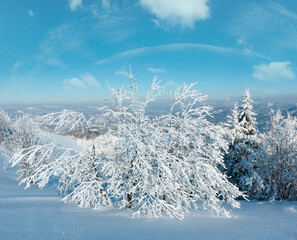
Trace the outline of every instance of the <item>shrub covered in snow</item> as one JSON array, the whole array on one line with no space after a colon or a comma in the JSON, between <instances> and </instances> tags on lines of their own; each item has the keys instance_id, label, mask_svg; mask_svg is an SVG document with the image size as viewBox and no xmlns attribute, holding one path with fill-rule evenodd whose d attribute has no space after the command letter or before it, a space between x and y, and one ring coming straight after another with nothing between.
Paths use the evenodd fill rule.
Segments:
<instances>
[{"instance_id":1,"label":"shrub covered in snow","mask_svg":"<svg viewBox=\"0 0 297 240\"><path fill-rule=\"evenodd\" d=\"M43 188L52 176L59 178L59 188L64 200L86 207L100 208L107 205L113 205L120 208L130 208L134 210L133 216L145 215L149 217L157 217L164 214L181 219L189 209L200 207L215 214L230 215L221 205L225 200L234 207L239 207L239 203L234 199L242 194L238 188L229 182L225 174L220 171L218 167L224 167L223 158L223 152L227 147L227 143L224 139L225 130L220 126L210 123L206 117L211 114L211 108L200 104L207 97L194 89L195 84L184 84L177 88L173 96L171 108L168 113L157 117L147 116L146 111L149 104L162 94L163 88L155 77L144 100L140 100L136 95L136 83L131 73L130 76L130 91L123 88L116 90L112 89L113 104L107 107L107 113L110 120L110 132L103 143L95 137L88 140L81 140L80 143L86 147L81 150L77 150L50 143L36 143L18 154L11 160L14 166L24 161L29 163L30 169L30 177L23 174L22 183L26 183L27 188L32 182ZM91 131L90 122L81 114L68 111L64 111L59 113L46 115L41 119L43 123L55 124L56 128L62 127L71 129L79 127L83 131Z\"/></svg>"},{"instance_id":2,"label":"shrub covered in snow","mask_svg":"<svg viewBox=\"0 0 297 240\"><path fill-rule=\"evenodd\" d=\"M9 130L11 122L11 121L8 115L1 109L0 110L0 144L4 142L6 138L10 135L10 130Z\"/></svg>"},{"instance_id":3,"label":"shrub covered in snow","mask_svg":"<svg viewBox=\"0 0 297 240\"><path fill-rule=\"evenodd\" d=\"M284 118L281 114L280 110L271 113L271 121L268 122L266 131L260 135L263 151L260 164L261 167L260 172L265 183L266 195L267 199L286 200L286 199L293 200L297 200L297 118L288 114L287 118Z\"/></svg>"}]
</instances>

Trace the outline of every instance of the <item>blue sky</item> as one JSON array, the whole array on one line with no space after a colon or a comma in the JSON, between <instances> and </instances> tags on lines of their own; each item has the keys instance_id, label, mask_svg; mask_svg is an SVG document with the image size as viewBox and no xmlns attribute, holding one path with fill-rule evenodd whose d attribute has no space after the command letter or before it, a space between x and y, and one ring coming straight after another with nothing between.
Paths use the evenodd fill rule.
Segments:
<instances>
[{"instance_id":1,"label":"blue sky","mask_svg":"<svg viewBox=\"0 0 297 240\"><path fill-rule=\"evenodd\" d=\"M101 101L110 95L109 87L117 88L127 84L128 73L130 64L142 94L148 87L155 73L169 91L184 82L199 82L198 89L213 99L221 99L239 96L244 93L245 88L249 88L253 97L297 95L297 2L293 0L280 0L276 1L264 0L225 0L102 0L1 0L0 5L0 103L77 103Z\"/></svg>"}]
</instances>

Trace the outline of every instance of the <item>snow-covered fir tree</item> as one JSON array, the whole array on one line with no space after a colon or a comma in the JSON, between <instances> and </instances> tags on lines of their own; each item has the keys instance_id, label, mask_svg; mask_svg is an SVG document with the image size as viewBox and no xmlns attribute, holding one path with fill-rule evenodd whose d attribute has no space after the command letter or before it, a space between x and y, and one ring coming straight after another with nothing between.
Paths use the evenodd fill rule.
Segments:
<instances>
[{"instance_id":1,"label":"snow-covered fir tree","mask_svg":"<svg viewBox=\"0 0 297 240\"><path fill-rule=\"evenodd\" d=\"M271 119L267 124L267 128L265 132L260 135L263 150L263 155L261 159L261 163L260 172L265 184L265 195L268 199L283 200L297 200L297 118L288 114L287 118L284 118L281 114L280 109L275 112L272 112Z\"/></svg>"},{"instance_id":2,"label":"snow-covered fir tree","mask_svg":"<svg viewBox=\"0 0 297 240\"><path fill-rule=\"evenodd\" d=\"M253 110L253 101L251 98L251 96L248 89L246 89L245 93L242 99L241 109L240 113L239 120L240 131L241 137L246 137L251 138L249 137L254 136L257 134L256 123L256 117L255 119L256 114Z\"/></svg>"},{"instance_id":3,"label":"snow-covered fir tree","mask_svg":"<svg viewBox=\"0 0 297 240\"><path fill-rule=\"evenodd\" d=\"M259 144L256 140L247 138L236 138L233 143L229 145L229 151L225 156L226 170L226 174L230 177L230 181L240 188L239 189L248 195L247 197L251 199L262 199L263 183L262 179L257 170L259 167L259 163L261 156L261 149Z\"/></svg>"},{"instance_id":4,"label":"snow-covered fir tree","mask_svg":"<svg viewBox=\"0 0 297 240\"><path fill-rule=\"evenodd\" d=\"M228 152L225 156L226 172L232 182L237 185L240 189L248 194L249 198L257 199L263 188L262 179L256 170L259 168L259 161L261 150L260 146L256 138L257 129L256 128L256 118L253 116L257 115L253 111L252 100L248 89L246 91L242 99L242 103L239 116L235 105L233 109L231 117L232 121L232 126L230 123L230 131L231 139Z\"/></svg>"},{"instance_id":5,"label":"snow-covered fir tree","mask_svg":"<svg viewBox=\"0 0 297 240\"><path fill-rule=\"evenodd\" d=\"M235 139L239 138L240 134L240 130L241 128L239 124L239 115L238 104L239 103L235 102L233 107L231 110L231 114L227 116L227 123L226 125L229 129L229 134L231 142L232 143L233 143Z\"/></svg>"}]
</instances>

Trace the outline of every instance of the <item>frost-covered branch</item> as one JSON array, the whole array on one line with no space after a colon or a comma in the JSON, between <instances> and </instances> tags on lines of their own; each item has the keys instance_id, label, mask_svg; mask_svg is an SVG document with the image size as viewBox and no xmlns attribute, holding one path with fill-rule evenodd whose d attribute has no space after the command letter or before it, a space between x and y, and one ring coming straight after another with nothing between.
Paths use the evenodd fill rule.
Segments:
<instances>
[{"instance_id":1,"label":"frost-covered branch","mask_svg":"<svg viewBox=\"0 0 297 240\"><path fill-rule=\"evenodd\" d=\"M260 168L259 171L262 176L265 183L266 197L270 199L283 200L297 200L297 117L292 117L289 113L286 118L282 116L280 110L271 113L271 119L267 124L267 130L260 135L263 151Z\"/></svg>"},{"instance_id":2,"label":"frost-covered branch","mask_svg":"<svg viewBox=\"0 0 297 240\"><path fill-rule=\"evenodd\" d=\"M54 113L50 113L43 116L38 120L41 126L47 125L49 126L53 126L55 127L55 131L59 132L68 131L68 132L75 131L80 131L83 135L83 133L88 132L90 133L90 129L89 122L86 118L83 113L73 111L69 110L62 110L64 111Z\"/></svg>"}]
</instances>

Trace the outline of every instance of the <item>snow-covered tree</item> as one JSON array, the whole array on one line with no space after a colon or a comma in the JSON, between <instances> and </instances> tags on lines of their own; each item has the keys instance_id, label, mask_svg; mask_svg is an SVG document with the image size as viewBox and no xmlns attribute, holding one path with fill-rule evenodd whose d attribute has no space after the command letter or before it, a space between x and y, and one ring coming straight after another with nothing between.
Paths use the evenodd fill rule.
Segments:
<instances>
[{"instance_id":1,"label":"snow-covered tree","mask_svg":"<svg viewBox=\"0 0 297 240\"><path fill-rule=\"evenodd\" d=\"M267 124L267 130L260 135L262 145L264 152L261 161L261 173L265 181L266 195L269 199L284 200L288 199L293 200L297 200L297 118L288 114L287 118L284 118L281 114L280 109L275 112L272 112L271 119Z\"/></svg>"},{"instance_id":2,"label":"snow-covered tree","mask_svg":"<svg viewBox=\"0 0 297 240\"><path fill-rule=\"evenodd\" d=\"M183 183L185 187L181 190L187 193L192 197L202 203L204 209L207 209L217 214L221 213L226 214L227 212L220 207L221 202L217 197L230 203L235 206L234 198L241 195L237 189L229 183L225 176L219 171L218 167L224 167L223 160L223 152L227 147L227 143L224 139L225 131L220 125L215 125L209 122L206 117L211 115L212 108L208 106L200 105L207 97L193 88L195 84L184 84L176 89L173 99L173 103L168 117L169 123L167 126L169 137L170 147L169 151L174 155L176 161L184 160L181 162L185 165L180 169L185 169L188 175L184 176L184 172L180 173L182 178L188 180Z\"/></svg>"},{"instance_id":3,"label":"snow-covered tree","mask_svg":"<svg viewBox=\"0 0 297 240\"><path fill-rule=\"evenodd\" d=\"M262 179L258 172L260 157L261 159L261 150L260 146L257 141L253 139L245 138L238 138L234 140L233 144L230 144L228 153L225 156L226 170L226 174L231 177L230 181L240 188L240 190L248 194L249 199L261 199L263 188L264 188Z\"/></svg>"},{"instance_id":4,"label":"snow-covered tree","mask_svg":"<svg viewBox=\"0 0 297 240\"><path fill-rule=\"evenodd\" d=\"M66 133L64 132L70 133L74 131L78 131L82 133L83 134L87 132L90 133L90 129L88 120L86 118L83 113L73 111L69 110L63 110L60 112L56 112L47 114L43 116L38 119L38 123L42 126L52 126L54 127L54 131L58 133Z\"/></svg>"},{"instance_id":5,"label":"snow-covered tree","mask_svg":"<svg viewBox=\"0 0 297 240\"><path fill-rule=\"evenodd\" d=\"M58 178L59 185L58 188L64 202L72 202L80 206L85 207L101 208L103 206L110 205L111 201L105 191L105 182L100 175L100 164L101 162L94 151L88 151L87 149L82 151L57 145L58 144L52 143L42 145L37 145L26 149L26 151L15 155L12 159L13 166L18 164L25 159L30 166L32 171L30 176L24 176L20 183L26 183L26 188L30 186L32 182L43 188L49 182L52 177Z\"/></svg>"},{"instance_id":6,"label":"snow-covered tree","mask_svg":"<svg viewBox=\"0 0 297 240\"><path fill-rule=\"evenodd\" d=\"M112 151L101 151L102 147L96 145L101 143L95 138L81 141L86 148L80 149L71 149L52 143L32 146L15 156L12 161L14 165L21 163L26 158L32 170L30 177L24 176L22 181L28 187L32 181L40 187L44 187L49 181L51 177L57 177L59 181L59 188L64 201L72 202L81 206L98 208L112 204L120 208L130 208L135 211L133 216L145 215L149 217L157 217L164 214L181 219L190 208L199 206L216 214L229 214L221 205L225 200L234 207L240 207L234 199L242 194L238 188L231 184L225 175L218 170L219 166L223 166L223 151L228 146L222 135L226 134L223 128L209 122L206 118L211 112L211 108L200 104L206 97L193 88L195 84L184 84L175 91L171 108L169 113L158 117L147 116L146 110L149 104L162 94L163 90L155 76L144 100L137 98L135 92L137 88L134 77L130 73L130 91L123 88L116 90L112 89L114 104L107 108L107 112L111 120L110 135L114 136L111 141L106 139L106 146L111 147ZM63 112L58 114L53 114L43 117L43 122L54 123L58 127L90 129L85 118L78 114Z\"/></svg>"},{"instance_id":7,"label":"snow-covered tree","mask_svg":"<svg viewBox=\"0 0 297 240\"><path fill-rule=\"evenodd\" d=\"M47 130L55 133L64 135L68 135L80 138L88 138L92 139L97 136L103 133L106 133L108 127L108 123L110 119L105 118L104 115L96 115L87 120L86 116L83 113L65 109L59 112L50 113L43 116L38 119L38 124L43 128L47 129ZM105 107L102 107L101 110L105 110Z\"/></svg>"},{"instance_id":8,"label":"snow-covered tree","mask_svg":"<svg viewBox=\"0 0 297 240\"><path fill-rule=\"evenodd\" d=\"M11 160L13 166L18 165L21 172L23 168L22 165L26 164L26 172L30 171L30 175L22 174L21 179L21 183L25 183L27 188L33 183L37 184L41 189L49 182L52 177L58 178L59 185L58 188L61 194L63 202L72 202L80 206L85 207L101 208L103 206L112 204L104 189L104 182L100 175L101 166L93 139L88 142L91 146L81 149L74 149L70 147L66 147L51 141L44 142L40 140L33 145L29 146L16 154ZM82 134L86 133L89 137L93 137L92 130L92 126L82 113L76 112L69 110L65 110L55 113L50 113L41 117L37 122L42 126L54 126L54 132L79 132ZM32 139L39 135L34 132L36 129L36 122L31 132L33 134L27 139ZM32 122L27 119L24 125L26 126L25 131L27 134L28 126Z\"/></svg>"},{"instance_id":9,"label":"snow-covered tree","mask_svg":"<svg viewBox=\"0 0 297 240\"><path fill-rule=\"evenodd\" d=\"M241 110L239 119L239 123L240 127L241 137L246 137L250 138L251 136L255 136L257 132L256 125L256 117L255 119L256 114L257 113L253 112L253 107L252 105L253 101L251 98L251 96L248 89L246 89L245 93L242 99Z\"/></svg>"},{"instance_id":10,"label":"snow-covered tree","mask_svg":"<svg viewBox=\"0 0 297 240\"><path fill-rule=\"evenodd\" d=\"M192 207L198 207L200 203L203 208L218 214L228 215L227 211L221 206L222 200L227 200L234 208L239 206L233 199L241 194L236 187L229 183L225 175L218 170L218 166L222 164L222 149L226 149L226 143L223 139L224 129L207 121L206 116L210 115L211 107L198 105L207 97L193 89L194 84L184 84L175 91L171 108L169 114L154 118L146 115L146 109L149 103L162 93L162 89L155 77L144 101L140 101L133 92L129 92L122 89L118 91L113 91L117 108L109 109L117 120L117 133L119 140L115 149L116 155L115 159L108 162L103 169L103 173L109 180L109 191L118 201L120 208L131 208L135 209L134 215L144 214L150 217L156 217L165 213L172 217L182 218L185 212ZM126 105L128 100L130 104Z\"/></svg>"},{"instance_id":11,"label":"snow-covered tree","mask_svg":"<svg viewBox=\"0 0 297 240\"><path fill-rule=\"evenodd\" d=\"M0 110L0 144L10 135L10 131L9 129L10 127L11 121L8 115L1 109Z\"/></svg>"},{"instance_id":12,"label":"snow-covered tree","mask_svg":"<svg viewBox=\"0 0 297 240\"><path fill-rule=\"evenodd\" d=\"M0 152L2 156L3 154L4 164L4 168L6 168L8 164L8 159L10 158L11 154L11 153L7 148L8 140L11 134L11 120L7 114L1 109L0 110Z\"/></svg>"},{"instance_id":13,"label":"snow-covered tree","mask_svg":"<svg viewBox=\"0 0 297 240\"><path fill-rule=\"evenodd\" d=\"M239 124L239 117L238 104L239 103L235 102L233 107L231 110L231 114L227 116L227 122L226 126L229 128L230 136L231 143L233 143L235 139L236 139L240 137L240 130L241 128Z\"/></svg>"},{"instance_id":14,"label":"snow-covered tree","mask_svg":"<svg viewBox=\"0 0 297 240\"><path fill-rule=\"evenodd\" d=\"M248 89L246 91L244 96L243 96L240 115L238 114L237 105L235 104L232 110L232 115L228 117L229 124L229 131L231 136L231 140L229 144L229 148L228 152L225 156L226 171L227 175L231 177L231 182L237 185L240 189L248 194L250 198L257 199L263 189L262 180L256 170L259 168L258 163L260 157L261 149L256 137L257 130L256 127L256 118L253 116L257 115L253 111L252 100Z\"/></svg>"},{"instance_id":15,"label":"snow-covered tree","mask_svg":"<svg viewBox=\"0 0 297 240\"><path fill-rule=\"evenodd\" d=\"M25 115L18 118L11 126L11 134L8 139L5 147L12 153L17 155L20 154L27 156L22 158L22 160L18 162L18 171L22 178L26 178L30 179L31 175L34 170L31 166L37 158L28 159L27 154L28 151L36 146L47 144L51 141L49 136L46 132L42 131L34 121L28 116ZM30 180L30 183L35 183L34 181ZM13 157L10 161L13 163Z\"/></svg>"}]
</instances>

